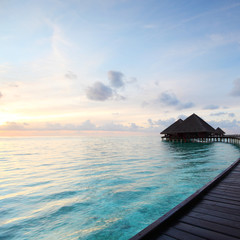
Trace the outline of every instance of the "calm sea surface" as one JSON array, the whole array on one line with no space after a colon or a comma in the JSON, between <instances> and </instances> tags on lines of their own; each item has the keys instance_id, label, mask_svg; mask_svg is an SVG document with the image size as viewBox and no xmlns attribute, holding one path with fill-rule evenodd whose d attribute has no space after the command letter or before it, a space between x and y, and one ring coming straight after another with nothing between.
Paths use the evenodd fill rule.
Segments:
<instances>
[{"instance_id":1,"label":"calm sea surface","mask_svg":"<svg viewBox=\"0 0 240 240\"><path fill-rule=\"evenodd\" d=\"M37 239L66 240L71 239L100 240L117 239L126 240L157 219L213 178L240 157L240 149L234 145L222 143L192 143L186 144L162 142L160 136L103 137L21 138L0 138L0 239Z\"/></svg>"}]
</instances>

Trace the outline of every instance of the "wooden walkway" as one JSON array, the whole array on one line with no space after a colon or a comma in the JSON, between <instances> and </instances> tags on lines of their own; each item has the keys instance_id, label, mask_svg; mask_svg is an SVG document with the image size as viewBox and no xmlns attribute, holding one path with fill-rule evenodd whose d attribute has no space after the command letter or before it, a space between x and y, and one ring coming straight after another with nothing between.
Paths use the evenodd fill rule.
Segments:
<instances>
[{"instance_id":1,"label":"wooden walkway","mask_svg":"<svg viewBox=\"0 0 240 240\"><path fill-rule=\"evenodd\" d=\"M176 239L197 240L207 239L218 240L240 240L240 159L239 159L223 172L210 182L188 198L167 213L163 216L133 237L130 240L172 240Z\"/></svg>"},{"instance_id":2,"label":"wooden walkway","mask_svg":"<svg viewBox=\"0 0 240 240\"><path fill-rule=\"evenodd\" d=\"M225 135L223 136L213 136L202 138L177 138L164 136L163 135L162 140L166 141L175 142L183 142L181 143L188 142L204 142L202 143L217 142L230 143L238 145L240 145L240 135Z\"/></svg>"}]
</instances>

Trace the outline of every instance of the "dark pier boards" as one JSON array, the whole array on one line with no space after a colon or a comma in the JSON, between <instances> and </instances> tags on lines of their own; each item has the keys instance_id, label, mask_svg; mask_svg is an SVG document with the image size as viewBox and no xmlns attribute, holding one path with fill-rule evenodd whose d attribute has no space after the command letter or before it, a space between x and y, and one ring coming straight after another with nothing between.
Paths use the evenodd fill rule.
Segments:
<instances>
[{"instance_id":1,"label":"dark pier boards","mask_svg":"<svg viewBox=\"0 0 240 240\"><path fill-rule=\"evenodd\" d=\"M163 216L133 237L130 240L163 240L185 239L189 240L194 239L199 240L203 239L224 240L232 240L240 239L240 159L239 159L214 179L195 193L171 210Z\"/></svg>"}]
</instances>

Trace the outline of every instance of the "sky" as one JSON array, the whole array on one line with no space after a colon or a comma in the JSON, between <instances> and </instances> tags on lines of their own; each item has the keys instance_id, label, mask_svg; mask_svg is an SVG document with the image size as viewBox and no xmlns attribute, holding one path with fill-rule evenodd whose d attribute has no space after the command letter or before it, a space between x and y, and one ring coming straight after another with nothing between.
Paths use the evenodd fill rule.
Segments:
<instances>
[{"instance_id":1,"label":"sky","mask_svg":"<svg viewBox=\"0 0 240 240\"><path fill-rule=\"evenodd\" d=\"M40 0L0 0L0 136L81 134L85 132L96 132L102 134L107 132L142 133L158 134L169 125L179 118L184 119L194 112L215 128L220 127L228 133L240 133L240 0L147 0Z\"/></svg>"}]
</instances>

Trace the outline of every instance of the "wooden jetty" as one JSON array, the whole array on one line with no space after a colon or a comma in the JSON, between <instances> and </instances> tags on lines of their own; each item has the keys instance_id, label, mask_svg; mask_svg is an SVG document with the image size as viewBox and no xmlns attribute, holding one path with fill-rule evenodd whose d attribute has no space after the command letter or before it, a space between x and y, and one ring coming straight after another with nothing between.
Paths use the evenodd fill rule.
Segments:
<instances>
[{"instance_id":1,"label":"wooden jetty","mask_svg":"<svg viewBox=\"0 0 240 240\"><path fill-rule=\"evenodd\" d=\"M210 182L204 186L181 203L130 239L131 240L185 240L201 240L205 239L216 240L240 240L240 158ZM180 119L160 133L165 135L161 138L166 141L177 142L222 142L240 145L240 135L225 135L225 132L219 128L215 129L197 115L193 114L184 120Z\"/></svg>"},{"instance_id":2,"label":"wooden jetty","mask_svg":"<svg viewBox=\"0 0 240 240\"><path fill-rule=\"evenodd\" d=\"M225 135L225 132L221 129L219 127L215 129L206 122L204 120L194 113L193 114L184 120L180 119L175 122L167 128L160 133L165 135L162 137L162 140L174 142L223 142L236 144L240 144L240 135Z\"/></svg>"},{"instance_id":3,"label":"wooden jetty","mask_svg":"<svg viewBox=\"0 0 240 240\"><path fill-rule=\"evenodd\" d=\"M215 178L188 198L140 232L129 240L173 240L177 239L181 240L185 239L190 240L201 240L205 239L220 240L240 240L240 159L239 159Z\"/></svg>"},{"instance_id":4,"label":"wooden jetty","mask_svg":"<svg viewBox=\"0 0 240 240\"><path fill-rule=\"evenodd\" d=\"M226 135L222 136L216 136L202 137L196 138L198 137L188 138L173 138L165 137L167 136L162 137L163 140L173 142L180 142L184 143L189 142L200 142L204 143L211 142L219 142L235 144L240 145L240 135Z\"/></svg>"}]
</instances>

